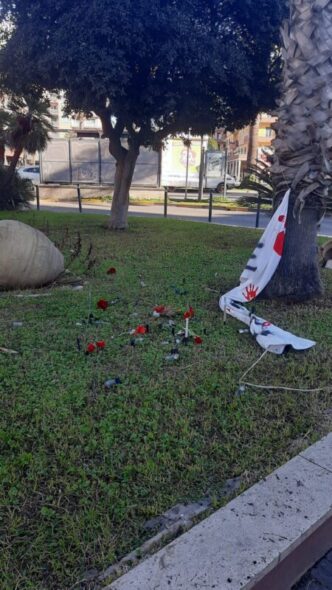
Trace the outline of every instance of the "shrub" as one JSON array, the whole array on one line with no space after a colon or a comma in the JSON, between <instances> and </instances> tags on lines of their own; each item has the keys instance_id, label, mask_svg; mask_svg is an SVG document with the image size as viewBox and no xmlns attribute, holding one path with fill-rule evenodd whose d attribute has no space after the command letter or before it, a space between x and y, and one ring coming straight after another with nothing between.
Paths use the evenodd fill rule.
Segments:
<instances>
[{"instance_id":1,"label":"shrub","mask_svg":"<svg viewBox=\"0 0 332 590\"><path fill-rule=\"evenodd\" d=\"M29 202L33 199L35 194L33 185L30 180L23 179L15 172L12 178L8 181L8 170L4 167L0 165L0 210L17 210L29 206Z\"/></svg>"}]
</instances>

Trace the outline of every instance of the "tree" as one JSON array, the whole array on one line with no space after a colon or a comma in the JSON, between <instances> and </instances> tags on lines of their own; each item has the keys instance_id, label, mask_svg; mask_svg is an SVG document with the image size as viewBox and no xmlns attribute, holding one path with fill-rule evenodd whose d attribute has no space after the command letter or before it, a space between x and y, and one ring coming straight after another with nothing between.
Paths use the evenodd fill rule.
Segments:
<instances>
[{"instance_id":1,"label":"tree","mask_svg":"<svg viewBox=\"0 0 332 590\"><path fill-rule=\"evenodd\" d=\"M321 294L322 288L318 267L317 230L319 221L325 209L328 189L331 184L332 112L331 108L332 92L332 0L291 0L289 21L285 23L282 33L283 43L284 70L282 88L282 97L278 111L278 121L275 126L277 137L274 143L276 154L271 171L274 177L277 202L284 194L287 188L291 188L290 207L288 218L284 253L276 274L265 291L265 296L273 298L286 298L292 300L304 300Z\"/></svg>"},{"instance_id":2,"label":"tree","mask_svg":"<svg viewBox=\"0 0 332 590\"><path fill-rule=\"evenodd\" d=\"M96 113L102 122L104 136L109 139L109 149L117 164L110 222L110 228L121 229L126 228L130 184L141 145L159 150L167 136L179 133L210 133L216 126L227 128L239 127L254 119L259 109L269 109L274 102L278 64L270 57L278 38L278 31L284 8L285 0L262 0L258 3L251 0L118 0L56 0L2 0L0 8L3 17L12 20L11 35L1 51L1 69L9 86L16 89L30 82L43 89L65 91L68 111ZM121 139L126 131L129 143L124 147Z\"/></svg>"},{"instance_id":3,"label":"tree","mask_svg":"<svg viewBox=\"0 0 332 590\"><path fill-rule=\"evenodd\" d=\"M52 122L52 117L49 111L49 100L45 98L41 99L35 96L30 95L25 97L12 96L8 102L7 109L8 117L8 124L6 130L6 143L15 151L9 167L8 173L9 181L13 174L23 150L30 154L44 150L49 140L49 135L54 129Z\"/></svg>"},{"instance_id":4,"label":"tree","mask_svg":"<svg viewBox=\"0 0 332 590\"><path fill-rule=\"evenodd\" d=\"M15 95L3 97L3 105L0 111L0 164L4 166L5 145L11 147L13 151L13 156L8 168L1 171L0 192L0 209L13 208L13 204L16 200L20 205L22 202L22 194L15 197L16 191L22 191L26 193L24 183L20 183L15 176L16 167L23 150L31 154L44 150L49 139L49 134L53 129L52 118L49 112L49 103L48 99L39 97L29 93L25 98Z\"/></svg>"}]
</instances>

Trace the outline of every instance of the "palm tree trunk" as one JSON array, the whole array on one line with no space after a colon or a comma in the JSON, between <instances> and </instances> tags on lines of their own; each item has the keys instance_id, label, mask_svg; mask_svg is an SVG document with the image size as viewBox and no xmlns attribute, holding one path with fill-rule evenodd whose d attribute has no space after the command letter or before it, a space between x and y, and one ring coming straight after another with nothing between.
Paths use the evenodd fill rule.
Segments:
<instances>
[{"instance_id":1,"label":"palm tree trunk","mask_svg":"<svg viewBox=\"0 0 332 590\"><path fill-rule=\"evenodd\" d=\"M319 275L316 239L318 222L323 210L328 187L331 183L330 152L332 145L332 113L331 108L332 90L332 0L290 0L290 19L282 29L284 68L282 94L278 112L278 121L274 126L278 136L274 142L275 152L275 160L272 169L277 187L277 202L282 197L287 188L291 188L290 206L284 255L275 276L265 291L265 296L272 298L280 297L295 300L304 300L321 294L322 287Z\"/></svg>"},{"instance_id":2,"label":"palm tree trunk","mask_svg":"<svg viewBox=\"0 0 332 590\"><path fill-rule=\"evenodd\" d=\"M5 144L1 143L0 144L0 165L2 165L3 166L5 162Z\"/></svg>"},{"instance_id":3,"label":"palm tree trunk","mask_svg":"<svg viewBox=\"0 0 332 590\"><path fill-rule=\"evenodd\" d=\"M250 124L249 131L249 141L247 159L247 168L253 165L256 165L257 161L258 138L259 126L259 121L258 116L254 123Z\"/></svg>"},{"instance_id":4,"label":"palm tree trunk","mask_svg":"<svg viewBox=\"0 0 332 590\"><path fill-rule=\"evenodd\" d=\"M6 174L6 180L5 185L9 185L13 178L15 173L16 167L23 150L21 147L18 147L14 149L14 154Z\"/></svg>"}]
</instances>

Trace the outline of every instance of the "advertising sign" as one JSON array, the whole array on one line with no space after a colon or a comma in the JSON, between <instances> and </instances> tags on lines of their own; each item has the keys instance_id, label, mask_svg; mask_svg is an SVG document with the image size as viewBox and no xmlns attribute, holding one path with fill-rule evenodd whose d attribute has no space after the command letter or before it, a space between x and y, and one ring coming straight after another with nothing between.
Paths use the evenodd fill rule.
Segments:
<instances>
[{"instance_id":1,"label":"advertising sign","mask_svg":"<svg viewBox=\"0 0 332 590\"><path fill-rule=\"evenodd\" d=\"M192 139L189 146L184 145L183 139L169 139L162 154L162 177L161 184L165 186L183 187L186 183L187 167L188 164L188 186L193 188L198 187L199 181L199 174L201 158L201 139Z\"/></svg>"}]
</instances>

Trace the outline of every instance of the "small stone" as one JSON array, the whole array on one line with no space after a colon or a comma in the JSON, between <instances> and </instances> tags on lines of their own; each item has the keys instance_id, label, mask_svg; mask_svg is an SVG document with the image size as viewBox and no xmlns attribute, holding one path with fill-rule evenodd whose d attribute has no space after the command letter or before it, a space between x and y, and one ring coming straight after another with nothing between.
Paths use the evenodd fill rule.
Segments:
<instances>
[{"instance_id":1,"label":"small stone","mask_svg":"<svg viewBox=\"0 0 332 590\"><path fill-rule=\"evenodd\" d=\"M176 361L178 360L180 355L178 353L176 354L170 354L165 357L166 360L169 361Z\"/></svg>"},{"instance_id":2,"label":"small stone","mask_svg":"<svg viewBox=\"0 0 332 590\"><path fill-rule=\"evenodd\" d=\"M116 385L121 384L121 382L120 378L116 377L118 378L106 380L104 384L105 388L109 389Z\"/></svg>"},{"instance_id":3,"label":"small stone","mask_svg":"<svg viewBox=\"0 0 332 590\"><path fill-rule=\"evenodd\" d=\"M236 397L241 397L245 392L245 387L244 385L240 385L235 394Z\"/></svg>"}]
</instances>

